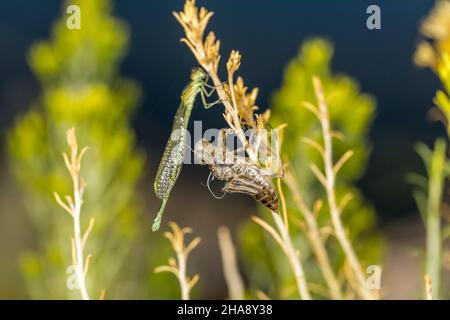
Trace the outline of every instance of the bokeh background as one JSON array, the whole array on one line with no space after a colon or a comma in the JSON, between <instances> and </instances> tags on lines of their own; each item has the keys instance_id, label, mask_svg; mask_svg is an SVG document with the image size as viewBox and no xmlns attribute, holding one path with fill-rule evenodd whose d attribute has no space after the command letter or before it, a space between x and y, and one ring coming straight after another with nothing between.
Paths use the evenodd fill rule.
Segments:
<instances>
[{"instance_id":1,"label":"bokeh background","mask_svg":"<svg viewBox=\"0 0 450 320\"><path fill-rule=\"evenodd\" d=\"M431 0L367 1L363 0L329 1L268 1L264 0L232 1L213 0L200 2L216 13L210 26L222 41L222 51L225 55L232 49L237 49L244 55L240 72L250 87L257 86L260 90L258 104L263 109L270 105L273 92L280 86L285 65L297 54L301 42L313 36L322 36L331 40L335 47L333 70L350 75L358 81L362 91L373 95L377 102L376 117L370 132L372 151L366 173L358 183L365 196L376 208L379 228L385 232L391 244L386 257L388 262L383 280L390 285L390 297L404 297L420 280L420 263L409 250L421 244L423 231L405 176L409 172L416 171L423 172L421 163L412 146L419 140L429 143L443 131L440 124L430 123L426 115L439 82L430 71L417 68L411 60L418 41L418 26L435 2ZM193 57L179 41L183 31L172 16L172 11L181 9L183 1L133 1L115 1L113 13L128 23L131 30L130 48L120 68L120 74L137 81L142 87L143 97L133 119L138 145L146 154L147 162L144 178L139 187L146 193L144 223L150 225L159 204L153 193L153 179L161 153L170 130L171 121L179 102L179 93L186 82L186 76L195 64ZM19 0L0 2L0 109L0 130L2 138L0 147L0 298L27 298L27 293L17 266L17 259L21 252L34 247L33 230L26 216L20 194L9 171L5 153L5 138L17 115L26 111L40 92L39 84L30 72L26 55L31 44L37 40L48 38L51 24L60 15L61 1L43 1ZM227 224L232 228L254 211L252 201L246 197L230 196L220 201L214 200L201 183L206 180L207 170L194 166L185 166L169 205L166 218L191 226L203 239L203 247L192 257L204 281L213 285L201 289L206 298L221 298L225 297L225 283L215 276L221 269L215 233L218 225ZM206 112L196 107L191 118L203 120L203 127L222 127L223 123L219 107ZM366 9L371 3L381 6L382 29L371 31L366 28ZM417 281L402 281L408 277Z\"/></svg>"}]
</instances>

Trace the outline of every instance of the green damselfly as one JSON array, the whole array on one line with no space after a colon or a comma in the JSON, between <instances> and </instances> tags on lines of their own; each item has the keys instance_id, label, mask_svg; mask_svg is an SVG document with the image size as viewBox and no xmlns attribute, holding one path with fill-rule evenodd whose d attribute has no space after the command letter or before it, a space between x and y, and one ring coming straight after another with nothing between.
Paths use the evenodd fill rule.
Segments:
<instances>
[{"instance_id":1,"label":"green damselfly","mask_svg":"<svg viewBox=\"0 0 450 320\"><path fill-rule=\"evenodd\" d=\"M157 231L160 227L161 219L171 191L176 182L182 167L185 148L186 131L191 113L196 98L200 93L205 109L219 102L219 100L210 104L206 104L205 96L210 96L214 90L208 93L206 88L213 88L207 84L208 76L206 72L200 68L194 68L191 73L190 81L181 94L181 101L173 122L172 131L171 135L167 143L162 157L159 166L154 184L155 195L162 200L161 206L153 223L152 230Z\"/></svg>"}]
</instances>

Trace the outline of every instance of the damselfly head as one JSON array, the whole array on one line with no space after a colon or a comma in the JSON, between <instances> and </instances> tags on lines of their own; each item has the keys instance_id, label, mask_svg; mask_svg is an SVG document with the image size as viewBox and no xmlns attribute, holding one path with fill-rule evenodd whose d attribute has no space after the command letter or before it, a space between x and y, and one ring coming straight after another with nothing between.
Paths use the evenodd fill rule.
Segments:
<instances>
[{"instance_id":1,"label":"damselfly head","mask_svg":"<svg viewBox=\"0 0 450 320\"><path fill-rule=\"evenodd\" d=\"M196 67L198 68L194 68L191 70L191 74L190 79L193 81L199 81L204 79L205 77L206 79L207 73L201 68Z\"/></svg>"}]
</instances>

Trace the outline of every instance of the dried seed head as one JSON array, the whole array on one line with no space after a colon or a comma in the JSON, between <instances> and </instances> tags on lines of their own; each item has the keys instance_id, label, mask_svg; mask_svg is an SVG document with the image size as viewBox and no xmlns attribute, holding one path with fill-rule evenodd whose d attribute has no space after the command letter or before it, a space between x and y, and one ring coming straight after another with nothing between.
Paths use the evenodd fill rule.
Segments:
<instances>
[{"instance_id":1,"label":"dried seed head","mask_svg":"<svg viewBox=\"0 0 450 320\"><path fill-rule=\"evenodd\" d=\"M209 12L204 7L198 9L195 4L195 0L187 0L182 11L178 13L174 12L173 14L185 30L187 40L192 43L196 43L201 42L203 38L204 32L209 21L213 14L213 12Z\"/></svg>"},{"instance_id":2,"label":"dried seed head","mask_svg":"<svg viewBox=\"0 0 450 320\"><path fill-rule=\"evenodd\" d=\"M239 115L245 124L251 127L255 127L254 112L258 108L255 104L257 98L258 92L258 88L254 88L250 93L246 93L248 88L244 85L244 80L240 77L238 77L235 86L234 84L234 89L235 99L238 110Z\"/></svg>"},{"instance_id":3,"label":"dried seed head","mask_svg":"<svg viewBox=\"0 0 450 320\"><path fill-rule=\"evenodd\" d=\"M203 41L205 30L209 21L213 14L203 7L198 9L195 4L195 0L186 0L183 11L173 13L178 22L181 24L185 32L186 38L181 39L192 51L201 65L207 66L213 70L217 71L220 58L219 52L220 46L220 41L216 39L214 33L210 32L204 41Z\"/></svg>"},{"instance_id":4,"label":"dried seed head","mask_svg":"<svg viewBox=\"0 0 450 320\"><path fill-rule=\"evenodd\" d=\"M419 66L432 68L439 73L442 66L445 62L446 57L444 57L450 53L450 1L439 1L428 16L421 25L421 33L430 40L421 42L418 46L414 56L414 62Z\"/></svg>"},{"instance_id":5,"label":"dried seed head","mask_svg":"<svg viewBox=\"0 0 450 320\"><path fill-rule=\"evenodd\" d=\"M431 44L427 42L421 42L418 46L414 55L414 60L415 64L421 67L429 67L433 68L435 64L437 59L436 55L435 50Z\"/></svg>"},{"instance_id":6,"label":"dried seed head","mask_svg":"<svg viewBox=\"0 0 450 320\"><path fill-rule=\"evenodd\" d=\"M216 40L216 38L214 32L209 32L205 40L204 45L204 49L205 55L201 62L207 65L210 65L214 71L215 72L217 72L219 60L220 60L219 49L220 51L220 40Z\"/></svg>"},{"instance_id":7,"label":"dried seed head","mask_svg":"<svg viewBox=\"0 0 450 320\"><path fill-rule=\"evenodd\" d=\"M239 52L239 51L232 50L229 57L227 64L227 68L228 74L232 77L234 73L240 66L241 60L241 56Z\"/></svg>"},{"instance_id":8,"label":"dried seed head","mask_svg":"<svg viewBox=\"0 0 450 320\"><path fill-rule=\"evenodd\" d=\"M69 129L68 129L66 133L67 142L71 150L76 150L78 146L75 132L75 128L73 127Z\"/></svg>"},{"instance_id":9,"label":"dried seed head","mask_svg":"<svg viewBox=\"0 0 450 320\"><path fill-rule=\"evenodd\" d=\"M443 41L450 38L450 2L446 1L439 1L436 5L432 10L430 14L427 18L423 23L421 27L421 31L424 35L437 41Z\"/></svg>"}]
</instances>

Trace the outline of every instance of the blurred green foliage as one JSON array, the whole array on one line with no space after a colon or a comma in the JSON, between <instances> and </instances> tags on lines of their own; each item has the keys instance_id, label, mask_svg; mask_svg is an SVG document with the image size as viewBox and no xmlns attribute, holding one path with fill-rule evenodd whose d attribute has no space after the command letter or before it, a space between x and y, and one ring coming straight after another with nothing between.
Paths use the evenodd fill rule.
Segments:
<instances>
[{"instance_id":1,"label":"blurred green foliage","mask_svg":"<svg viewBox=\"0 0 450 320\"><path fill-rule=\"evenodd\" d=\"M301 107L303 100L316 104L316 99L312 82L312 76L318 76L323 83L326 101L329 109L332 129L343 134L343 139L334 139L333 156L336 162L348 149L354 150L354 154L339 173L336 183L338 200L350 191L354 196L344 211L342 217L344 225L348 227L350 238L363 265L379 264L383 243L381 238L374 230L376 221L374 209L364 198L355 185L356 180L364 173L370 151L370 145L367 136L374 115L375 101L371 96L361 93L356 81L346 75L336 75L332 72L331 65L333 47L330 42L317 38L305 42L301 47L299 53L287 66L281 88L274 93L272 101L272 125L276 126L286 122L288 126L285 130L281 155L290 161L297 177L299 189L307 204L311 207L316 199L326 200L325 192L309 168L309 164L313 163L323 170L323 162L316 150L300 141L305 136L322 144L320 124L311 112ZM293 277L288 264L280 249L255 225L247 224L241 231L241 236L251 288L257 288L269 293L270 297L295 298L296 294ZM311 283L311 288L316 297L324 297L316 288L325 287L321 274L304 234L296 226L291 225L290 229L292 237L301 253L301 258L304 263L307 281ZM337 275L342 276L344 257L338 243L332 236L325 244ZM288 213L300 219L301 215L297 209L287 188L283 188L287 201ZM319 227L330 226L329 210L325 204L317 218ZM271 285L269 279L276 279ZM261 208L264 217L267 213Z\"/></svg>"},{"instance_id":2,"label":"blurred green foliage","mask_svg":"<svg viewBox=\"0 0 450 320\"><path fill-rule=\"evenodd\" d=\"M55 190L62 195L71 193L70 178L64 165L61 153L66 150L65 133L68 128L75 126L80 146L90 147L82 163L81 176L88 182L82 214L82 228L86 228L90 217L95 217L96 222L84 252L94 254L87 278L88 288L93 298L97 297L103 287L107 292L107 298L129 297L143 281L136 279L137 275L130 271L135 259L143 259L140 254L129 254L139 230L138 214L142 206L137 190L138 180L143 172L144 158L141 152L135 150L135 137L130 125L130 119L141 95L139 86L131 80L121 78L118 74L119 65L128 48L129 29L123 22L112 16L112 6L109 0L79 0L65 2L61 16L52 28L51 39L34 43L29 54L29 63L42 88L42 94L26 114L19 118L9 135L9 147L10 165L23 191L23 199L36 230L36 250L23 255L20 262L29 290L30 297L43 299L54 298L79 298L79 291L66 289L67 269L71 264L71 250L70 239L73 232L71 217L56 204L52 194ZM69 4L77 4L81 9L81 30L66 28L66 9Z\"/></svg>"},{"instance_id":3,"label":"blurred green foliage","mask_svg":"<svg viewBox=\"0 0 450 320\"><path fill-rule=\"evenodd\" d=\"M434 98L434 102L438 110L433 110L435 115L439 113L439 119L446 125L447 138L438 137L432 150L423 143L417 144L416 150L422 159L426 170L426 177L415 174L410 174L407 179L415 186L413 193L426 230L426 249L424 274L430 276L431 280L433 300L448 296L450 292L450 283L441 279L443 274L442 269L445 247L444 242L450 238L450 224L445 222L442 218L443 204L445 197L446 182L450 173L450 162L448 158L448 140L450 136L450 26L450 0L438 0L424 21L421 26L421 32L425 39L419 43L414 56L415 63L419 66L428 67L434 71L441 81L443 86L442 90L438 90Z\"/></svg>"}]
</instances>

